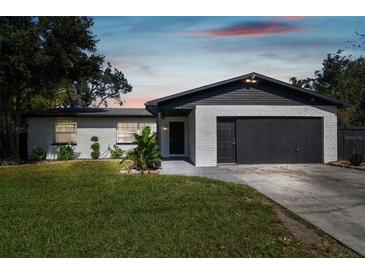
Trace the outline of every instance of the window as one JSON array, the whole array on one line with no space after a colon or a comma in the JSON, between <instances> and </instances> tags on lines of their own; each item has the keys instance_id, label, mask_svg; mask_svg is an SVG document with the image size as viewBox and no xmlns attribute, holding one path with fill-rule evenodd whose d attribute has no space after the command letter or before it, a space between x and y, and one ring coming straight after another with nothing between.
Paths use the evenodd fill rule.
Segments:
<instances>
[{"instance_id":1,"label":"window","mask_svg":"<svg viewBox=\"0 0 365 274\"><path fill-rule=\"evenodd\" d=\"M77 140L76 135L77 130L77 126L76 122L68 121L56 121L55 126L55 143L76 143Z\"/></svg>"},{"instance_id":2,"label":"window","mask_svg":"<svg viewBox=\"0 0 365 274\"><path fill-rule=\"evenodd\" d=\"M140 134L143 130L146 127L150 127L152 132L156 132L156 124L154 123L148 123L128 122L124 122L122 123L118 123L117 128L117 143L134 143L135 141L134 134Z\"/></svg>"}]
</instances>

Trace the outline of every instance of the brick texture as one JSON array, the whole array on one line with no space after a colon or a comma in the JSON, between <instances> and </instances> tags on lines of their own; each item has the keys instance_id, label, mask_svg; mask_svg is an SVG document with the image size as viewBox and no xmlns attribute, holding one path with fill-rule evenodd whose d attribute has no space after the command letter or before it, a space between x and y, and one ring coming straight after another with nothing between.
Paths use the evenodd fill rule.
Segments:
<instances>
[{"instance_id":1,"label":"brick texture","mask_svg":"<svg viewBox=\"0 0 365 274\"><path fill-rule=\"evenodd\" d=\"M217 138L216 127L217 117L232 116L276 116L299 117L322 117L324 125L324 161L327 162L337 160L337 117L336 112L337 110L335 106L316 106L318 107L304 105L302 106L279 106L247 105L228 106L222 105L202 105L196 106L195 115L195 124L196 128L195 137L195 162L196 166L217 166Z\"/></svg>"}]
</instances>

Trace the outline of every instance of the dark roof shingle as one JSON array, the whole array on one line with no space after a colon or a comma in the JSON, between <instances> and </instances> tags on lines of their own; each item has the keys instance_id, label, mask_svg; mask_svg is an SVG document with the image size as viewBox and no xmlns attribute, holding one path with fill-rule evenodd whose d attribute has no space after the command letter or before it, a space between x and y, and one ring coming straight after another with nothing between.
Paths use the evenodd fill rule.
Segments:
<instances>
[{"instance_id":1,"label":"dark roof shingle","mask_svg":"<svg viewBox=\"0 0 365 274\"><path fill-rule=\"evenodd\" d=\"M82 117L153 117L153 115L144 108L56 108L52 109L49 109L41 111L37 111L29 113L24 116L29 117L52 117L56 116L69 117L75 117L73 116Z\"/></svg>"},{"instance_id":2,"label":"dark roof shingle","mask_svg":"<svg viewBox=\"0 0 365 274\"><path fill-rule=\"evenodd\" d=\"M195 93L209 90L211 88L224 85L229 83L246 79L246 78L254 76L266 81L270 82L293 89L295 91L303 93L303 94L319 98L332 104L336 105L340 107L347 107L351 105L346 102L332 98L318 93L314 91L294 86L290 84L267 76L254 72L246 74L240 76L225 80L217 82L207 85L196 88L171 95L152 100L145 103L145 107L155 106L162 102L176 99L180 97Z\"/></svg>"}]
</instances>

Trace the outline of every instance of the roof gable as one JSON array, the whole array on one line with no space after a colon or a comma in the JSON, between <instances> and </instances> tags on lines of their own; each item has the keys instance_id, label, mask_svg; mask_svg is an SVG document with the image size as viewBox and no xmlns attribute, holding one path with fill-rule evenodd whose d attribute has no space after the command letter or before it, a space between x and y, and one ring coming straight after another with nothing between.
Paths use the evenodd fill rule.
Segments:
<instances>
[{"instance_id":1,"label":"roof gable","mask_svg":"<svg viewBox=\"0 0 365 274\"><path fill-rule=\"evenodd\" d=\"M335 105L341 107L350 106L345 102L331 98L306 89L296 87L288 83L278 80L253 72L254 73L246 74L241 76L218 82L186 91L154 100L150 101L145 104L147 109L151 110L158 105L172 106L177 105L180 107L184 106L188 108L193 106L195 99L195 104L204 104L203 97L206 101L209 97L213 98L221 94L232 92L232 88L241 91L245 88L249 90L263 91L275 96L264 96L264 93L258 94L250 97L250 105L254 102L257 104L270 104L270 99L274 105L275 99L277 104L291 104L288 102L297 102L307 104L314 104ZM238 99L243 99L249 92L238 97L238 92L230 94L232 95L231 101L226 97L216 98L216 104L232 104L230 101L240 104ZM255 79L255 83L246 83L245 79ZM286 99L287 100L280 100L279 97Z\"/></svg>"}]
</instances>

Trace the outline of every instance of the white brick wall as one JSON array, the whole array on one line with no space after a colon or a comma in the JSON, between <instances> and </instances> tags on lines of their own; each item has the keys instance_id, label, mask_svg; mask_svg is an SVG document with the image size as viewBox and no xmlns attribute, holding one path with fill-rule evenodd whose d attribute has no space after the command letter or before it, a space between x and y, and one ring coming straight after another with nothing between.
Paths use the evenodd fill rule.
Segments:
<instances>
[{"instance_id":1,"label":"white brick wall","mask_svg":"<svg viewBox=\"0 0 365 274\"><path fill-rule=\"evenodd\" d=\"M169 157L169 136L168 125L169 121L185 121L185 152L184 156L188 156L197 166L217 166L217 142L216 125L217 117L226 116L287 116L310 117L322 117L324 124L324 161L327 162L337 159L337 119L335 106L325 106L315 107L303 105L304 106L282 106L242 105L233 106L213 105L206 106L200 105L193 110L188 117L167 117L163 119L161 127L162 133L162 153L164 157ZM116 144L116 133L117 123L126 120L137 120L145 122L155 122L155 118L76 118L77 126L77 144L74 149L80 154L79 158L90 158L90 147L91 143L90 138L95 135L99 137L101 157L109 157L107 147ZM33 148L40 145L47 153L47 159L56 159L56 154L57 146L52 146L54 135L54 126L55 118L28 118L28 154L30 155ZM123 149L127 150L135 146L133 145L120 145ZM163 130L162 127L167 127L167 130Z\"/></svg>"},{"instance_id":2,"label":"white brick wall","mask_svg":"<svg viewBox=\"0 0 365 274\"><path fill-rule=\"evenodd\" d=\"M324 161L326 162L338 159L337 158L337 119L336 112L337 110L335 106L320 106L316 107L304 105L302 106L280 106L248 105L227 106L223 105L201 105L196 106L195 115L196 137L195 144L195 152L196 166L217 166L217 140L216 125L217 117L232 116L286 116L309 117L322 117L324 125Z\"/></svg>"},{"instance_id":3,"label":"white brick wall","mask_svg":"<svg viewBox=\"0 0 365 274\"><path fill-rule=\"evenodd\" d=\"M93 135L99 137L100 149L100 158L108 158L109 156L108 147L116 144L116 137L117 123L124 121L156 122L155 118L77 118L71 118L64 118L77 122L77 145L73 147L79 155L79 158L91 158L90 154L91 152L90 146L92 142L90 139ZM32 118L28 118L28 155L30 156L34 147L38 146L44 149L47 153L47 159L56 159L58 146L50 145L53 143L54 139L55 118L38 118L34 117ZM136 146L132 144L119 145L123 150L128 150Z\"/></svg>"},{"instance_id":4,"label":"white brick wall","mask_svg":"<svg viewBox=\"0 0 365 274\"><path fill-rule=\"evenodd\" d=\"M195 164L196 161L195 156L196 149L195 142L196 131L195 124L195 110L192 110L189 115L188 118L188 136L189 140L188 151L188 156L191 161Z\"/></svg>"}]
</instances>

